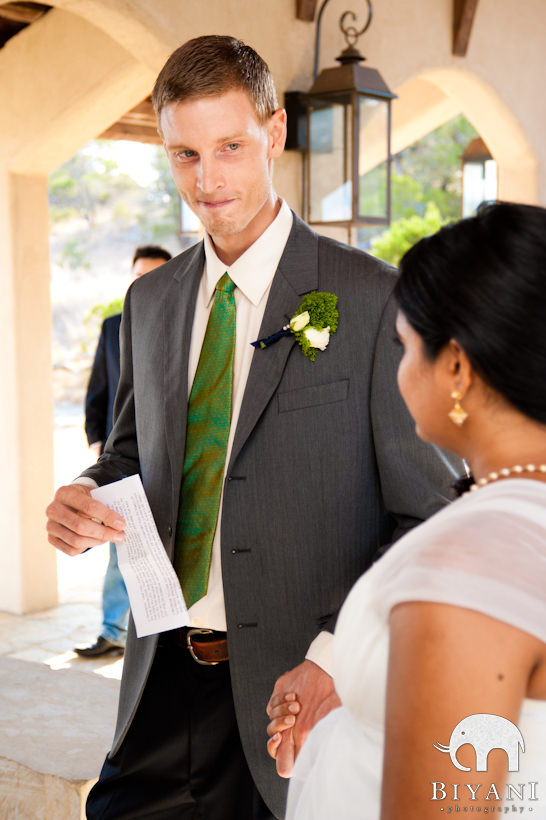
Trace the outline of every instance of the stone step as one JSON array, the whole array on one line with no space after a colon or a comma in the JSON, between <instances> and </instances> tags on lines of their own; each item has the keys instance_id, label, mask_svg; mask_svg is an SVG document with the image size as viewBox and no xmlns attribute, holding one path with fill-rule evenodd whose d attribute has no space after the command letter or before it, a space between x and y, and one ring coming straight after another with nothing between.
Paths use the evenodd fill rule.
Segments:
<instances>
[{"instance_id":1,"label":"stone step","mask_svg":"<svg viewBox=\"0 0 546 820\"><path fill-rule=\"evenodd\" d=\"M97 777L113 736L119 689L119 681L75 670L51 670L47 666L2 656L0 660L0 820L85 820L85 799Z\"/></svg>"}]
</instances>

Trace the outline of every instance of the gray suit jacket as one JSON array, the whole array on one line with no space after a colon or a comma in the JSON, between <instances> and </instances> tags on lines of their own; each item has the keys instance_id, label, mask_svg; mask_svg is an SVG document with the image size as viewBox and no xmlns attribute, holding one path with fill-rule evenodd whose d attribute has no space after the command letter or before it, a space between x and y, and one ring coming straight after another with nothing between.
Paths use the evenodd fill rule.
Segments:
<instances>
[{"instance_id":1,"label":"gray suit jacket","mask_svg":"<svg viewBox=\"0 0 546 820\"><path fill-rule=\"evenodd\" d=\"M315 289L338 295L339 329L324 352L318 352L314 363L305 357L292 337L283 337L269 348L255 350L237 428L225 486L222 520L222 566L233 691L242 741L255 782L277 817L284 812L286 782L279 779L265 749L266 705L277 676L301 662L310 643L321 629L333 630L338 611L351 586L384 546L444 504L453 474L444 455L416 438L412 421L398 393L395 376L399 351L394 342L393 270L364 253L319 236L295 216L294 225L273 282L260 333L263 338L279 330L298 309L302 295ZM188 382L188 358L195 302L205 256L201 243L134 283L126 296L121 333L121 378L116 404L116 422L101 460L85 472L101 485L139 471L163 542L171 560L184 453ZM137 639L131 625L127 645L114 750L119 746L135 713L155 651L157 636Z\"/></svg>"}]
</instances>

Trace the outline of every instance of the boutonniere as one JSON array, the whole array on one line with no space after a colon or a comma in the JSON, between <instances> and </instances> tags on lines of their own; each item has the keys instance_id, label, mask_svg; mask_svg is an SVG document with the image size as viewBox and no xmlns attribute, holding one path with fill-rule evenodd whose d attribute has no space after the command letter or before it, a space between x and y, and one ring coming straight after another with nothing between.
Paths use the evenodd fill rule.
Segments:
<instances>
[{"instance_id":1,"label":"boutonniere","mask_svg":"<svg viewBox=\"0 0 546 820\"><path fill-rule=\"evenodd\" d=\"M304 297L297 312L288 323L279 331L271 336L251 343L254 347L263 349L269 346L283 336L294 335L304 354L314 362L317 350L325 350L330 340L330 335L336 332L338 325L337 296L331 293L313 291Z\"/></svg>"}]
</instances>

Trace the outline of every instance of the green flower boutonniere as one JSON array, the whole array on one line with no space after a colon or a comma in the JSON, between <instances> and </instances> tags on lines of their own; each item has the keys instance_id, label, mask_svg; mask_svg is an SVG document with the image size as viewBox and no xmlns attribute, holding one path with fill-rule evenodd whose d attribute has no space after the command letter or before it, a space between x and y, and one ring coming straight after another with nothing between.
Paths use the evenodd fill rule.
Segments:
<instances>
[{"instance_id":1,"label":"green flower boutonniere","mask_svg":"<svg viewBox=\"0 0 546 820\"><path fill-rule=\"evenodd\" d=\"M314 291L306 295L299 306L298 313L293 316L288 325L284 326L282 330L265 339L261 339L251 344L256 347L265 348L285 335L294 335L305 355L313 361L318 350L325 350L330 340L330 335L336 332L338 325L337 296L331 293Z\"/></svg>"},{"instance_id":2,"label":"green flower boutonniere","mask_svg":"<svg viewBox=\"0 0 546 820\"><path fill-rule=\"evenodd\" d=\"M338 325L337 296L326 292L312 292L304 297L300 305L298 313L291 319L289 327L301 347L304 354L313 361L318 350L325 350L330 340L330 335L336 332Z\"/></svg>"}]
</instances>

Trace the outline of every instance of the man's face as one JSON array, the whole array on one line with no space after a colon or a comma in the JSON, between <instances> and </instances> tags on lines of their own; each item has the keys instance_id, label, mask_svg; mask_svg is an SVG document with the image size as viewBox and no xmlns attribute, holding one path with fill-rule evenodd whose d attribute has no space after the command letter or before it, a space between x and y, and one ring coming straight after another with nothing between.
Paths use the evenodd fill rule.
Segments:
<instances>
[{"instance_id":1,"label":"man's face","mask_svg":"<svg viewBox=\"0 0 546 820\"><path fill-rule=\"evenodd\" d=\"M272 186L272 160L283 152L285 136L285 113L280 108L264 125L260 124L250 99L244 90L234 89L218 96L197 98L165 106L160 115L160 126L172 173L179 192L187 204L198 217L213 240L218 251L225 248L242 252L259 237L272 221L276 212L276 198Z\"/></svg>"},{"instance_id":2,"label":"man's face","mask_svg":"<svg viewBox=\"0 0 546 820\"><path fill-rule=\"evenodd\" d=\"M165 263L165 259L161 257L139 257L134 264L132 270L132 274L135 279L139 278L145 274Z\"/></svg>"}]
</instances>

